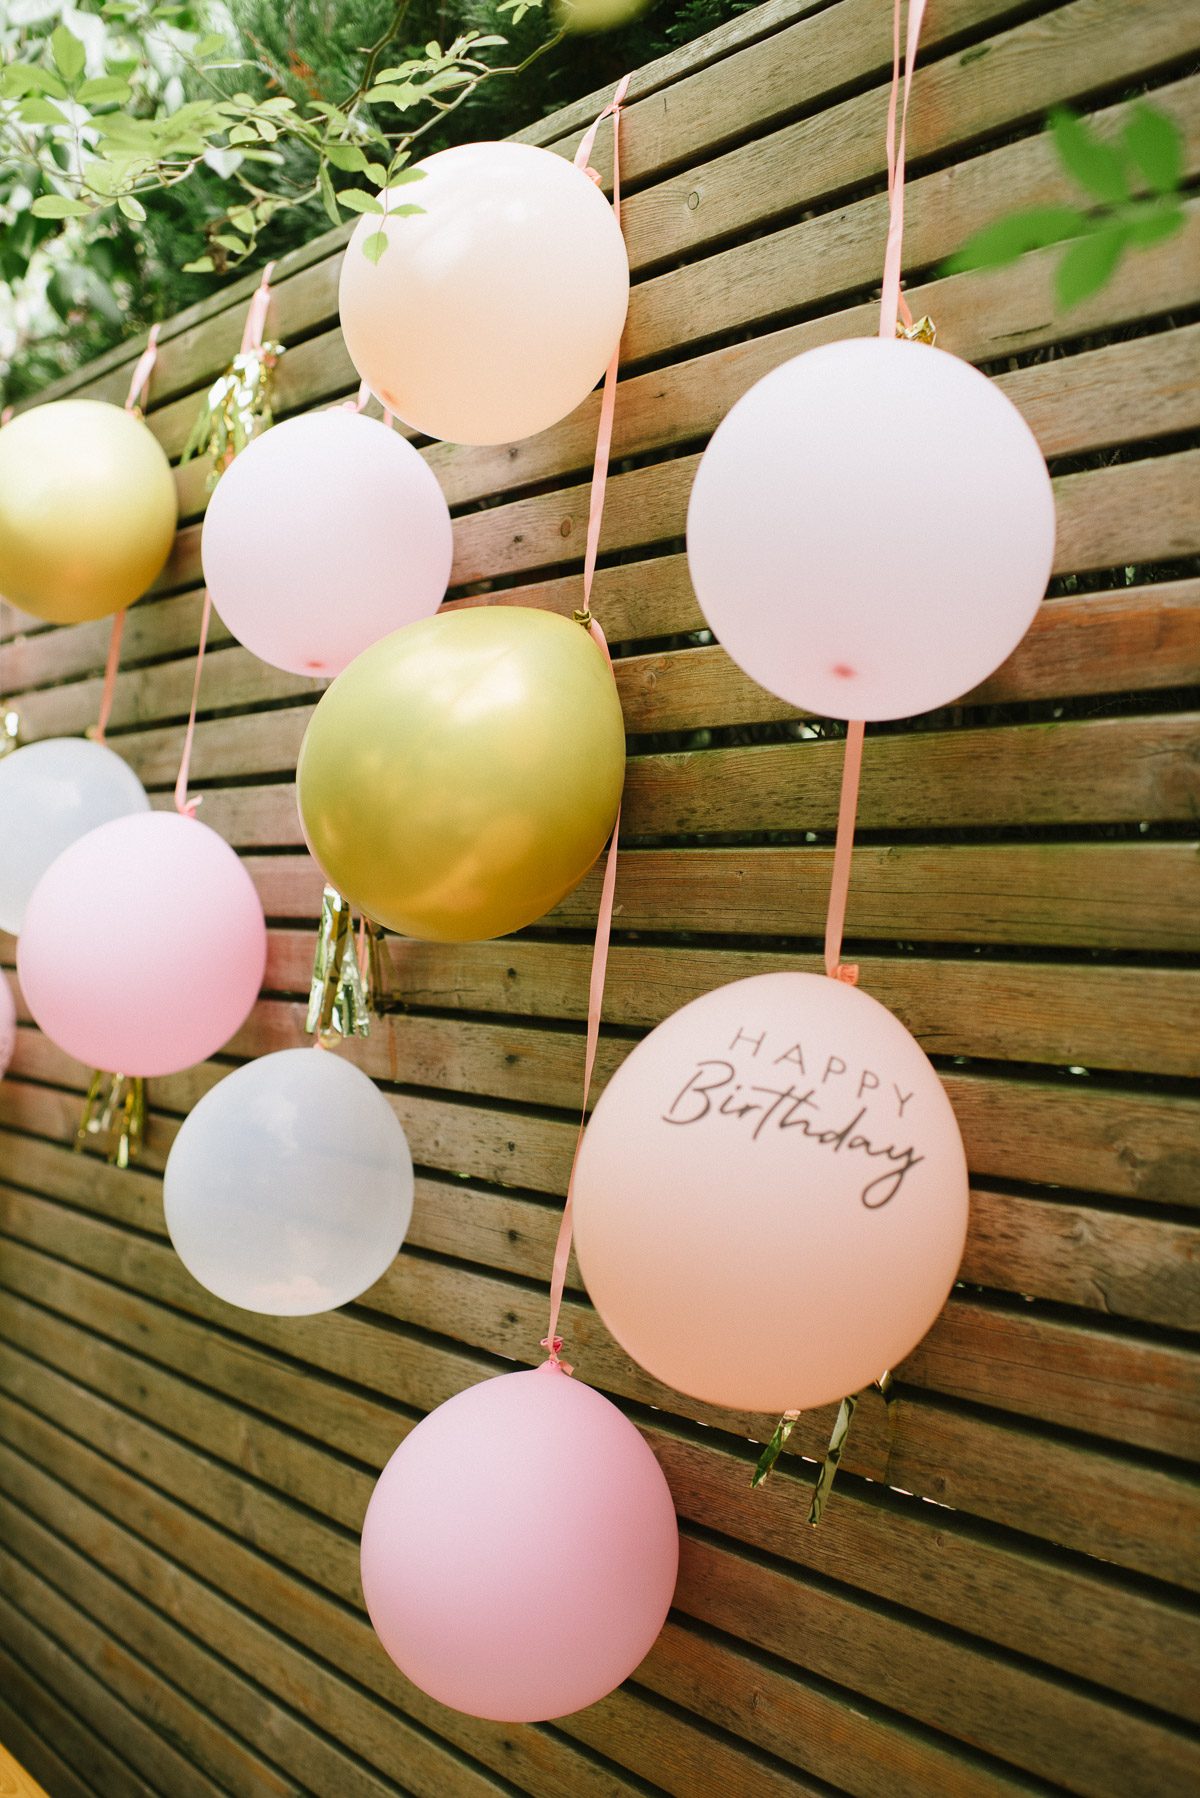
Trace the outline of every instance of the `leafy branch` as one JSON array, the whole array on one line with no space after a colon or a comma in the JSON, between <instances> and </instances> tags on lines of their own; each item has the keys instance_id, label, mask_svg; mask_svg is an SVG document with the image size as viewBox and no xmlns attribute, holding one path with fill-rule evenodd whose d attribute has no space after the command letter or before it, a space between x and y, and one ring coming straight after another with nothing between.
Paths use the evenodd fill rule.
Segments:
<instances>
[{"instance_id":1,"label":"leafy branch","mask_svg":"<svg viewBox=\"0 0 1200 1798\"><path fill-rule=\"evenodd\" d=\"M203 224L203 252L182 266L186 273L223 275L256 256L260 234L280 213L318 200L335 226L349 213L401 217L423 210L417 204L393 205L391 190L421 179L421 170L407 167L416 141L496 75L517 76L562 39L561 28L517 64L497 65L484 54L506 45L505 37L468 29L444 47L434 39L387 67L380 66L403 30L411 0L397 0L381 33L363 51L358 80L339 101L280 93L285 74L264 57L247 58L220 33L187 30L197 15L192 7L135 0L105 0L98 14L113 31L100 66L89 69L89 49L64 23L47 38L26 39L0 69L0 163L17 170L31 217L68 229L71 221L100 219L113 210L135 224L146 219L145 196L175 188L204 164L224 177L236 191L223 212ZM198 96L167 105L155 78L153 47L174 56ZM388 246L383 229L367 238L367 254L376 262ZM230 73L250 70L246 87L228 91ZM361 176L368 185L337 185L346 176ZM525 12L543 0L520 0Z\"/></svg>"},{"instance_id":2,"label":"leafy branch","mask_svg":"<svg viewBox=\"0 0 1200 1798\"><path fill-rule=\"evenodd\" d=\"M1111 141L1100 136L1090 122L1062 109L1050 115L1051 139L1063 170L1087 198L1083 205L1046 205L1020 210L992 222L971 237L943 266L944 274L1009 265L1030 250L1065 244L1053 275L1057 305L1066 311L1097 293L1111 280L1127 251L1148 248L1173 236L1185 223L1182 193L1185 172L1183 135L1175 120L1157 108L1141 100L1134 103L1118 137Z\"/></svg>"}]
</instances>

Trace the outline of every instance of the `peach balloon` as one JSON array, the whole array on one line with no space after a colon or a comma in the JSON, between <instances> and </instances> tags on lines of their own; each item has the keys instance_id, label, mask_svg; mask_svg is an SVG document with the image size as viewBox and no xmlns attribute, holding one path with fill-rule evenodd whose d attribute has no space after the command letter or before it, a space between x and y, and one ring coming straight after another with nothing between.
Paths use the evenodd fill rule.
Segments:
<instances>
[{"instance_id":1,"label":"peach balloon","mask_svg":"<svg viewBox=\"0 0 1200 1798\"><path fill-rule=\"evenodd\" d=\"M79 838L53 862L30 896L18 945L18 976L34 1021L56 1045L88 1066L132 1076L157 1076L177 1072L215 1054L244 1022L257 997L265 965L266 933L262 908L251 879L234 851L208 826L174 812L147 812L116 819Z\"/></svg>"},{"instance_id":2,"label":"peach balloon","mask_svg":"<svg viewBox=\"0 0 1200 1798\"><path fill-rule=\"evenodd\" d=\"M381 402L413 428L435 438L476 445L507 442L541 432L577 408L600 379L621 337L628 299L628 262L621 231L601 190L568 160L541 148L513 142L485 142L446 149L417 164L424 178L391 190L388 205L422 207L416 216L362 216L341 264L339 301L342 330L352 362ZM388 248L376 264L367 259L363 244L383 229Z\"/></svg>"},{"instance_id":3,"label":"peach balloon","mask_svg":"<svg viewBox=\"0 0 1200 1798\"><path fill-rule=\"evenodd\" d=\"M687 524L688 569L705 618L734 661L766 689L804 710L835 718L875 720L913 715L948 704L988 677L1013 651L1038 611L1052 567L1056 518L1049 474L1033 433L1001 390L964 360L919 343L864 338L817 347L771 371L735 404L706 448L693 485Z\"/></svg>"},{"instance_id":4,"label":"peach balloon","mask_svg":"<svg viewBox=\"0 0 1200 1798\"><path fill-rule=\"evenodd\" d=\"M931 1326L951 1290L963 1253L968 1211L967 1167L955 1116L936 1072L900 1020L861 990L822 975L774 973L741 980L708 993L672 1015L637 1046L604 1090L585 1135L575 1180L575 1241L583 1279L606 1325L626 1350L655 1377L693 1397L736 1410L768 1413L819 1406L859 1390L907 1356Z\"/></svg>"},{"instance_id":5,"label":"peach balloon","mask_svg":"<svg viewBox=\"0 0 1200 1798\"><path fill-rule=\"evenodd\" d=\"M36 407L14 418L0 433L0 591L17 606L56 624L96 619L124 609L146 591L164 566L174 541L177 505L173 475L166 454L138 414L105 402L71 399Z\"/></svg>"},{"instance_id":6,"label":"peach balloon","mask_svg":"<svg viewBox=\"0 0 1200 1798\"><path fill-rule=\"evenodd\" d=\"M436 612L446 590L453 552L449 510L434 472L406 439L380 422L339 407L290 419L252 440L224 474L209 503L201 543L204 576L215 607L234 636L262 660L300 676L331 677L382 636Z\"/></svg>"},{"instance_id":7,"label":"peach balloon","mask_svg":"<svg viewBox=\"0 0 1200 1798\"><path fill-rule=\"evenodd\" d=\"M549 1362L539 1368L488 1379L443 1403L412 1430L384 1467L368 1506L362 1533L361 1570L367 1609L384 1648L410 1680L440 1702L472 1715L508 1722L539 1721L568 1714L603 1698L636 1669L659 1635L671 1601L678 1567L678 1533L670 1489L649 1447L632 1424L602 1395Z\"/></svg>"}]
</instances>

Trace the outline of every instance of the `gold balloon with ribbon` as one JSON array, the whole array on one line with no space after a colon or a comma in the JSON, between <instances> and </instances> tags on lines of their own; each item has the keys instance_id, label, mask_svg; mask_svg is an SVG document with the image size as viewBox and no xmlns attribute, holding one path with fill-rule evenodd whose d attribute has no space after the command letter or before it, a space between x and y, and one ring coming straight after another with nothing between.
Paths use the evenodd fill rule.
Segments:
<instances>
[{"instance_id":1,"label":"gold balloon with ribbon","mask_svg":"<svg viewBox=\"0 0 1200 1798\"><path fill-rule=\"evenodd\" d=\"M0 430L0 592L19 608L58 625L93 620L124 610L150 587L166 562L174 539L177 514L176 492L168 458L138 414L105 402L69 399L30 409Z\"/></svg>"},{"instance_id":2,"label":"gold balloon with ribbon","mask_svg":"<svg viewBox=\"0 0 1200 1798\"><path fill-rule=\"evenodd\" d=\"M472 941L507 935L544 915L574 887L599 855L615 821L624 775L624 723L614 681L602 652L584 627L553 613L503 606L443 612L382 639L353 661L321 698L306 732L296 773L300 816L309 847L330 881L362 912L397 932L429 941Z\"/></svg>"}]
</instances>

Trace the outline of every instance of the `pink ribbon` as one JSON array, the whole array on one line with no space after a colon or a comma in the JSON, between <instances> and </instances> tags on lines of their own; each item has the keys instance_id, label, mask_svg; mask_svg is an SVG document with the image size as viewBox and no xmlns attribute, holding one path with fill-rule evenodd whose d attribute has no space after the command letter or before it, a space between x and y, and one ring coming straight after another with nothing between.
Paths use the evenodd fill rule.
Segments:
<instances>
[{"instance_id":1,"label":"pink ribbon","mask_svg":"<svg viewBox=\"0 0 1200 1798\"><path fill-rule=\"evenodd\" d=\"M569 1374L573 1368L561 1359L563 1341L557 1330L572 1242L574 1180L584 1132L598 1043L613 915L620 819L619 806L608 848L600 898L590 978L582 1105L565 1201L556 1242L551 1279L548 1330L540 1345L547 1350L549 1363ZM584 621L611 669L612 664L604 632L590 612L612 438L619 357L619 342L605 372L593 470L583 575ZM579 145L574 164L599 181L589 162L599 126L610 115L613 119L613 213L620 225L619 130L621 108L630 78L627 74L617 86L612 102L598 115Z\"/></svg>"},{"instance_id":2,"label":"pink ribbon","mask_svg":"<svg viewBox=\"0 0 1200 1798\"><path fill-rule=\"evenodd\" d=\"M157 360L160 325L156 322L150 329L144 351L134 367L124 409L132 410L138 407L148 387L152 372Z\"/></svg>"},{"instance_id":3,"label":"pink ribbon","mask_svg":"<svg viewBox=\"0 0 1200 1798\"><path fill-rule=\"evenodd\" d=\"M343 409L348 409L360 414L364 411L372 395L365 378L361 381L357 396L353 399L342 402ZM392 427L394 415L385 405L383 411L383 421L388 428Z\"/></svg>"},{"instance_id":4,"label":"pink ribbon","mask_svg":"<svg viewBox=\"0 0 1200 1798\"><path fill-rule=\"evenodd\" d=\"M894 0L893 25L893 69L887 119L887 150L889 217L882 288L879 337L888 341L895 338L898 318L911 325L911 313L900 289L904 220L904 189L908 111L912 77L927 0L909 0L902 105L900 99L901 0ZM831 977L856 985L860 971L856 965L842 963L840 958L847 904L865 730L862 719L848 722L825 934L824 957L826 972Z\"/></svg>"},{"instance_id":5,"label":"pink ribbon","mask_svg":"<svg viewBox=\"0 0 1200 1798\"><path fill-rule=\"evenodd\" d=\"M239 352L243 354L261 347L270 303L270 277L276 264L273 260L264 267L259 285L250 300Z\"/></svg>"}]
</instances>

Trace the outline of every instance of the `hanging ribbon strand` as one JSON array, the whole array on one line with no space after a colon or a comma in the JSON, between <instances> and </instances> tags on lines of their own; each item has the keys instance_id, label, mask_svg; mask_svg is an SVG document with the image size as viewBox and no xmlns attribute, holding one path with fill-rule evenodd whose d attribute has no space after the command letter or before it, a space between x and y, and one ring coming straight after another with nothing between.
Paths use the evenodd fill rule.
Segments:
<instances>
[{"instance_id":1,"label":"hanging ribbon strand","mask_svg":"<svg viewBox=\"0 0 1200 1798\"><path fill-rule=\"evenodd\" d=\"M553 1261L547 1334L540 1345L547 1350L548 1360L570 1374L572 1366L560 1358L563 1345L558 1326L572 1242L572 1216L575 1175L584 1132L598 1042L614 904L620 822L619 806L608 847L600 899L590 979L581 1115ZM583 605L575 614L576 621L587 628L612 668L606 638L591 612L591 598L598 551L613 430L619 357L619 343L605 371L592 479L582 585ZM621 110L631 76L625 75L610 101L582 138L574 162L599 183L600 176L588 165L600 125L607 116L613 118L612 203L615 219L620 223L619 135Z\"/></svg>"},{"instance_id":2,"label":"hanging ribbon strand","mask_svg":"<svg viewBox=\"0 0 1200 1798\"><path fill-rule=\"evenodd\" d=\"M909 0L901 92L902 0L893 0L893 67L887 117L888 220L878 337L886 340L900 336L932 344L936 330L928 317L915 321L900 288L904 222L904 192L908 115L912 80L926 0ZM842 961L841 955L849 889L865 733L864 720L848 721L824 941L824 966L828 977L857 985L860 968ZM817 1525L830 1493L860 1393L841 1400L828 1447L814 1487L808 1521ZM784 1412L757 1464L750 1484L760 1486L774 1466L800 1415L795 1411ZM874 1385L890 1401L891 1374L885 1372Z\"/></svg>"}]
</instances>

